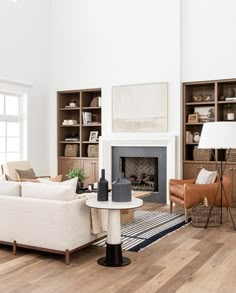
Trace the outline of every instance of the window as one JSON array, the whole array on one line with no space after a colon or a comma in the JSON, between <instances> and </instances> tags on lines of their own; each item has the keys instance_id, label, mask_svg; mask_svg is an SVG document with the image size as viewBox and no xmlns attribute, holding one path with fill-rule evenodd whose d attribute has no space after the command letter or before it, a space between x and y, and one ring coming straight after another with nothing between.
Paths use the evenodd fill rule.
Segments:
<instances>
[{"instance_id":1,"label":"window","mask_svg":"<svg viewBox=\"0 0 236 293\"><path fill-rule=\"evenodd\" d=\"M24 95L13 94L0 92L0 164L3 164L8 161L23 160L25 156L26 148L26 139L25 135L26 131L26 120L24 108L24 102L25 98Z\"/></svg>"}]
</instances>

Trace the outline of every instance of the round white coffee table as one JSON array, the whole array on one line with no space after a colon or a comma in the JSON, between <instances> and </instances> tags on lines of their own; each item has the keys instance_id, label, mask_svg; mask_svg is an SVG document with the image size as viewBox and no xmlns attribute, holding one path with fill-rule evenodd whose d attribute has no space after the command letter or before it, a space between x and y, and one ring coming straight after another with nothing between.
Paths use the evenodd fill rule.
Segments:
<instances>
[{"instance_id":1,"label":"round white coffee table","mask_svg":"<svg viewBox=\"0 0 236 293\"><path fill-rule=\"evenodd\" d=\"M108 209L108 226L107 237L106 256L97 260L98 264L105 266L115 267L124 266L130 264L130 259L122 256L121 241L121 233L120 214L120 210L131 209L137 208L143 206L143 200L138 198L134 198L129 202L112 202L110 197L108 201L98 201L94 198L95 199L89 199L86 201L86 205L92 208L103 209Z\"/></svg>"}]
</instances>

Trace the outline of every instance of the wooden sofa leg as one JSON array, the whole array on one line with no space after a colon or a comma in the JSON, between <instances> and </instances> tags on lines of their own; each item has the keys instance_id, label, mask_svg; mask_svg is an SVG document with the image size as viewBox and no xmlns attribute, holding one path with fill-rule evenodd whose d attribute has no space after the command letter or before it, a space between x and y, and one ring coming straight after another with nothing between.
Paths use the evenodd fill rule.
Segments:
<instances>
[{"instance_id":1,"label":"wooden sofa leg","mask_svg":"<svg viewBox=\"0 0 236 293\"><path fill-rule=\"evenodd\" d=\"M13 241L13 255L16 255L16 250L17 246L16 241Z\"/></svg>"},{"instance_id":2,"label":"wooden sofa leg","mask_svg":"<svg viewBox=\"0 0 236 293\"><path fill-rule=\"evenodd\" d=\"M172 214L173 210L173 202L171 200L170 205L170 214Z\"/></svg>"},{"instance_id":3,"label":"wooden sofa leg","mask_svg":"<svg viewBox=\"0 0 236 293\"><path fill-rule=\"evenodd\" d=\"M65 261L66 265L69 265L70 261L70 256L68 248L65 252Z\"/></svg>"},{"instance_id":4,"label":"wooden sofa leg","mask_svg":"<svg viewBox=\"0 0 236 293\"><path fill-rule=\"evenodd\" d=\"M185 209L185 223L188 223L188 209Z\"/></svg>"}]
</instances>

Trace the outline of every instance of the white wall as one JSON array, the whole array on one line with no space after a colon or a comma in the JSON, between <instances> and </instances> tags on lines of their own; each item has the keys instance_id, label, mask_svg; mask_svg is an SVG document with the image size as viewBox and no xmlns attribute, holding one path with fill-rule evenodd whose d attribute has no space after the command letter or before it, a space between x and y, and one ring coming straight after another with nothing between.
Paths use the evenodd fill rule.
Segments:
<instances>
[{"instance_id":1,"label":"white wall","mask_svg":"<svg viewBox=\"0 0 236 293\"><path fill-rule=\"evenodd\" d=\"M52 0L51 21L51 31L52 43L50 55L50 122L50 134L50 159L51 171L56 172L56 91L73 89L102 87L103 119L103 136L121 138L122 134L112 133L111 124L111 92L112 86L129 84L146 83L167 81L169 85L169 132L179 137L180 133L180 31L180 0L122 0L118 1L104 0L88 0L84 1L72 0L68 1L64 0ZM153 137L159 135L151 133L149 139ZM142 134L132 134L137 138Z\"/></svg>"},{"instance_id":2,"label":"white wall","mask_svg":"<svg viewBox=\"0 0 236 293\"><path fill-rule=\"evenodd\" d=\"M182 54L183 58L182 69L182 77L183 81L192 81L218 79L229 78L236 78L236 60L235 56L236 48L236 32L235 34L236 22L235 12L236 10L236 0L182 0Z\"/></svg>"},{"instance_id":3,"label":"white wall","mask_svg":"<svg viewBox=\"0 0 236 293\"><path fill-rule=\"evenodd\" d=\"M48 144L47 123L48 109L47 104L48 94L47 96L48 68L48 45L49 29L48 25L49 1L45 0L18 0L17 3L7 0L0 0L0 38L1 42L0 49L0 80L4 80L27 84L32 86L31 92L28 103L29 110L28 117L29 126L28 141L29 159L38 174L44 174L49 171L48 156Z\"/></svg>"}]
</instances>

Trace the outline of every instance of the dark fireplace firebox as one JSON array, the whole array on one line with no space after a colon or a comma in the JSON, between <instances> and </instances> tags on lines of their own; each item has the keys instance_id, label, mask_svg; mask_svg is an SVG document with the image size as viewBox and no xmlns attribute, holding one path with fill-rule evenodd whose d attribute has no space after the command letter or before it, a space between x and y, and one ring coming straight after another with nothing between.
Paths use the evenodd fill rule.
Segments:
<instances>
[{"instance_id":1,"label":"dark fireplace firebox","mask_svg":"<svg viewBox=\"0 0 236 293\"><path fill-rule=\"evenodd\" d=\"M120 174L126 178L131 182L131 186L132 190L146 191L157 192L158 190L158 158L150 158L128 157L121 157L119 167L120 165Z\"/></svg>"},{"instance_id":2,"label":"dark fireplace firebox","mask_svg":"<svg viewBox=\"0 0 236 293\"><path fill-rule=\"evenodd\" d=\"M126 178L131 182L131 188L134 190L146 191L150 191L151 196L146 198L148 200L157 202L166 203L166 184L167 186L166 177L166 147L125 147L112 147L112 179L115 180L115 178L124 176Z\"/></svg>"}]
</instances>

